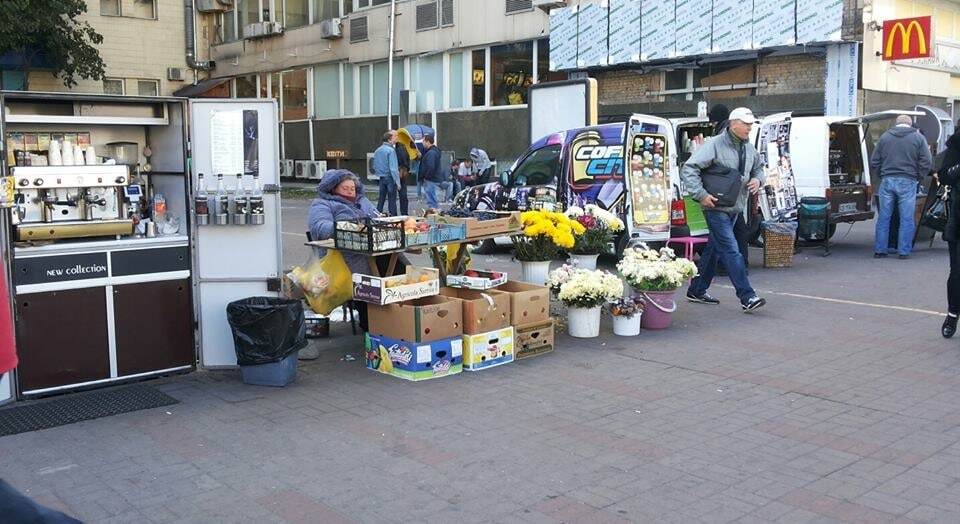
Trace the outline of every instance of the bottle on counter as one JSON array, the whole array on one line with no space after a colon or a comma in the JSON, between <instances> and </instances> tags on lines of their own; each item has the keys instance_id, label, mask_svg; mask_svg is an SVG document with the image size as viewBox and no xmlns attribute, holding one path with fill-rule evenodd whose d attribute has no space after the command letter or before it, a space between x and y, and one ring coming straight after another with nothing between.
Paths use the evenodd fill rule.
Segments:
<instances>
[{"instance_id":1,"label":"bottle on counter","mask_svg":"<svg viewBox=\"0 0 960 524\"><path fill-rule=\"evenodd\" d=\"M249 223L253 225L261 225L265 223L264 210L263 193L258 174L254 173L252 177L253 179L253 188L248 197L250 213Z\"/></svg>"},{"instance_id":2,"label":"bottle on counter","mask_svg":"<svg viewBox=\"0 0 960 524\"><path fill-rule=\"evenodd\" d=\"M237 181L234 196L234 206L233 223L236 225L246 225L248 221L249 209L249 197L248 192L243 183L243 176L241 172L236 175Z\"/></svg>"},{"instance_id":3,"label":"bottle on counter","mask_svg":"<svg viewBox=\"0 0 960 524\"><path fill-rule=\"evenodd\" d=\"M205 225L209 224L209 197L206 186L206 182L202 173L198 174L198 184L194 202L196 220L198 225Z\"/></svg>"},{"instance_id":4,"label":"bottle on counter","mask_svg":"<svg viewBox=\"0 0 960 524\"><path fill-rule=\"evenodd\" d=\"M164 196L160 193L155 193L153 198L152 215L152 221L157 224L163 224L166 220L166 204Z\"/></svg>"},{"instance_id":5,"label":"bottle on counter","mask_svg":"<svg viewBox=\"0 0 960 524\"><path fill-rule=\"evenodd\" d=\"M229 212L229 196L224 186L223 175L222 173L217 175L217 184L215 196L216 206L216 213L214 223L217 225L224 225L228 224Z\"/></svg>"}]
</instances>

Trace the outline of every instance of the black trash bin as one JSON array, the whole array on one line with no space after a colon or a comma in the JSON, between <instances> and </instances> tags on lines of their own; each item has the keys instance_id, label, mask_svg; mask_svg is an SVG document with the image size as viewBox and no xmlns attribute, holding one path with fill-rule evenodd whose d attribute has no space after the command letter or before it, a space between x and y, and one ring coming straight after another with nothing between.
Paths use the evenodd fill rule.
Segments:
<instances>
[{"instance_id":1,"label":"black trash bin","mask_svg":"<svg viewBox=\"0 0 960 524\"><path fill-rule=\"evenodd\" d=\"M268 297L251 297L228 303L227 316L232 331L237 359L245 384L272 386L284 386L295 380L298 351L307 345L305 319L302 303L298 300L283 299Z\"/></svg>"},{"instance_id":2,"label":"black trash bin","mask_svg":"<svg viewBox=\"0 0 960 524\"><path fill-rule=\"evenodd\" d=\"M829 202L826 198L820 197L802 197L800 203L798 217L799 224L798 231L799 238L808 241L823 241L827 240L829 233L828 221L829 217Z\"/></svg>"}]
</instances>

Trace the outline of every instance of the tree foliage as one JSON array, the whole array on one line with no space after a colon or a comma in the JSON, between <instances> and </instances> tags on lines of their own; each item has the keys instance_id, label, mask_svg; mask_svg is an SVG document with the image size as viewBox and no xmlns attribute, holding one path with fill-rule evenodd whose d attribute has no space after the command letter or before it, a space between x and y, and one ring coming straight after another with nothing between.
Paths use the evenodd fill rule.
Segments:
<instances>
[{"instance_id":1,"label":"tree foliage","mask_svg":"<svg viewBox=\"0 0 960 524\"><path fill-rule=\"evenodd\" d=\"M96 46L103 42L103 37L87 22L78 18L88 10L85 0L0 0L0 54L12 53L21 59L21 68L25 73L38 68L49 70L63 81L64 85L69 88L75 86L78 78L100 80L104 75L104 63Z\"/></svg>"}]
</instances>

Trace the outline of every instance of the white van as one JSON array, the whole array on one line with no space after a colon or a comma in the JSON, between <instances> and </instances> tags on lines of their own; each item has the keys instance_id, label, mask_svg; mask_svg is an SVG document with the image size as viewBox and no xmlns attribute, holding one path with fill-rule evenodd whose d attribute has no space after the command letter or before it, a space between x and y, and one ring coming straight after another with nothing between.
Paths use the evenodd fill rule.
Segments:
<instances>
[{"instance_id":1,"label":"white van","mask_svg":"<svg viewBox=\"0 0 960 524\"><path fill-rule=\"evenodd\" d=\"M921 112L890 110L858 117L807 115L796 113L781 113L764 117L752 131L751 137L765 165L766 185L760 204L763 220L796 220L799 201L804 197L826 197L830 204L831 221L830 234L834 231L837 223L851 223L872 219L875 215L872 204L872 188L867 143L867 127L873 123L894 119L901 114L920 116Z\"/></svg>"}]
</instances>

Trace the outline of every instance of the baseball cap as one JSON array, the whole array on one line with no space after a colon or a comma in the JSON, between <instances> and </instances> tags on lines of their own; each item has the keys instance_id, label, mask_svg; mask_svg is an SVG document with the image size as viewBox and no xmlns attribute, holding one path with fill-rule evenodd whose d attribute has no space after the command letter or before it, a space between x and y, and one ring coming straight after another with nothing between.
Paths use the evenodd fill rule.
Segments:
<instances>
[{"instance_id":1,"label":"baseball cap","mask_svg":"<svg viewBox=\"0 0 960 524\"><path fill-rule=\"evenodd\" d=\"M749 108L739 107L730 112L729 116L729 120L739 120L745 123L750 124L756 123L757 119Z\"/></svg>"}]
</instances>

